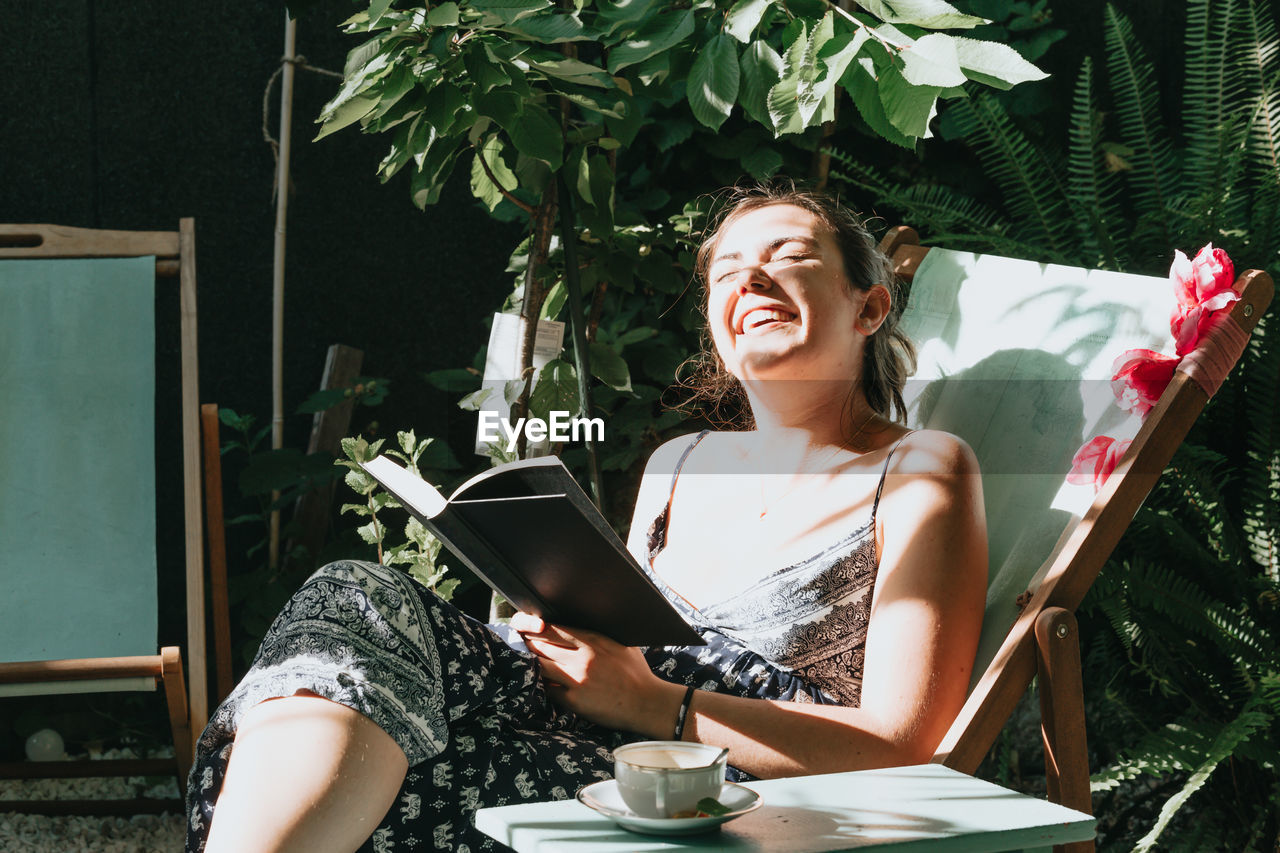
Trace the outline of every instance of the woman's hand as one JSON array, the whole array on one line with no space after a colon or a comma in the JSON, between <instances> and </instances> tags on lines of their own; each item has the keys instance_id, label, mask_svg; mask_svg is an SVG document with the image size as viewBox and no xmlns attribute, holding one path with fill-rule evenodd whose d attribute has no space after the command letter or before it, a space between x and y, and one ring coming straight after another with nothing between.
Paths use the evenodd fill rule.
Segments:
<instances>
[{"instance_id":1,"label":"woman's hand","mask_svg":"<svg viewBox=\"0 0 1280 853\"><path fill-rule=\"evenodd\" d=\"M641 733L657 738L668 738L685 688L659 679L648 667L639 649L622 645L601 634L592 631L547 624L540 617L521 612L512 617L510 626L522 635L529 650L539 657L544 684L557 705L607 727Z\"/></svg>"}]
</instances>

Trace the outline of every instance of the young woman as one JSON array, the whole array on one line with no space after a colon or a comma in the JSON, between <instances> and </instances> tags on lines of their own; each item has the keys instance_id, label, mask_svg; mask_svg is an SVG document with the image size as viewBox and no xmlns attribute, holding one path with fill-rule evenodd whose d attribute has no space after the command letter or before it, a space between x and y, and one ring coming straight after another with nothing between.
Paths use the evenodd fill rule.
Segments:
<instances>
[{"instance_id":1,"label":"young woman","mask_svg":"<svg viewBox=\"0 0 1280 853\"><path fill-rule=\"evenodd\" d=\"M593 633L517 614L512 644L393 571L361 562L327 565L295 595L268 634L253 668L206 728L191 777L189 849L214 851L491 850L501 846L474 830L473 811L484 806L568 796L611 771L611 749L628 740L681 738L728 746L732 778L763 778L918 763L927 760L963 703L980 629L986 581L986 543L979 475L970 449L954 436L898 426L913 349L895 328L901 311L890 267L857 219L821 194L764 187L740 193L700 250L697 264L714 352L706 354L708 395L741 394L753 422L740 430L685 436L660 447L647 464L628 546L708 645L635 650Z\"/></svg>"}]
</instances>

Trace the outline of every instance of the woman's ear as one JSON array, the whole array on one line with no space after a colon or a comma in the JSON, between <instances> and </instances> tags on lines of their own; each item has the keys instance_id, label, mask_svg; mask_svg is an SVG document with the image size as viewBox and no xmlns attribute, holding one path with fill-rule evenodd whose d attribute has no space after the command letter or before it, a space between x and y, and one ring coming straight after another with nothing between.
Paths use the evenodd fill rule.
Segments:
<instances>
[{"instance_id":1,"label":"woman's ear","mask_svg":"<svg viewBox=\"0 0 1280 853\"><path fill-rule=\"evenodd\" d=\"M856 322L856 329L859 333L869 336L875 333L888 316L892 305L892 298L888 289L882 285L873 285L865 294Z\"/></svg>"}]
</instances>

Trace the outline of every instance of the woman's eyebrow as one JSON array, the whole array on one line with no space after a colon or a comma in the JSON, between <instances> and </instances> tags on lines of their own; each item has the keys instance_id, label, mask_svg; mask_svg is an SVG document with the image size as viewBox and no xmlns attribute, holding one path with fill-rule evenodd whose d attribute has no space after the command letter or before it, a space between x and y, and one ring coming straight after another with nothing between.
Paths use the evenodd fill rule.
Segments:
<instances>
[{"instance_id":1,"label":"woman's eyebrow","mask_svg":"<svg viewBox=\"0 0 1280 853\"><path fill-rule=\"evenodd\" d=\"M776 238L770 241L766 248L766 254L771 253L789 242L800 242L812 249L817 247L818 241L809 235L797 235ZM712 264L727 260L739 260L743 257L740 252L733 251L722 254L713 259Z\"/></svg>"}]
</instances>

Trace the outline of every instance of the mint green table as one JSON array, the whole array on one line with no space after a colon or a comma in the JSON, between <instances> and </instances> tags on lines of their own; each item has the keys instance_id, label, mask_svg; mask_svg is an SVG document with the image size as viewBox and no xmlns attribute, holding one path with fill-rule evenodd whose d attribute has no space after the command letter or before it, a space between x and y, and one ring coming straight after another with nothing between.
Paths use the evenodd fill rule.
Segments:
<instances>
[{"instance_id":1,"label":"mint green table","mask_svg":"<svg viewBox=\"0 0 1280 853\"><path fill-rule=\"evenodd\" d=\"M605 853L620 851L709 850L791 853L880 850L902 853L920 850L977 853L1035 848L1095 838L1095 819L1089 815L999 787L939 765L925 765L763 781L748 784L763 797L763 806L707 835L672 838L641 835L622 830L611 821L574 800L481 809L477 815L477 828L521 853Z\"/></svg>"}]
</instances>

